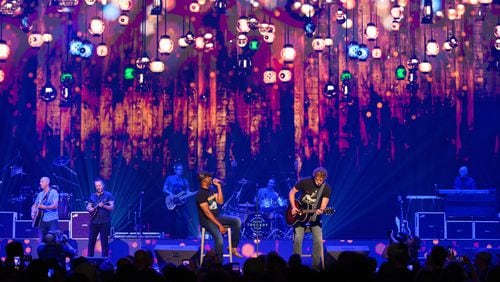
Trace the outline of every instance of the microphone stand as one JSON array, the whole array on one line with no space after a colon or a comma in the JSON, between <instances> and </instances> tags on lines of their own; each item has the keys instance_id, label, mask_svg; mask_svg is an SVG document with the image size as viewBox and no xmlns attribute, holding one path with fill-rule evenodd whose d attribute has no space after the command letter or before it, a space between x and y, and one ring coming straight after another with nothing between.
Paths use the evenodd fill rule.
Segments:
<instances>
[{"instance_id":1,"label":"microphone stand","mask_svg":"<svg viewBox=\"0 0 500 282\"><path fill-rule=\"evenodd\" d=\"M143 199L144 191L142 191L140 192L139 201L139 205L137 213L136 232L136 238L139 238L139 234L143 239L144 237L144 235L142 231L142 213Z\"/></svg>"}]
</instances>

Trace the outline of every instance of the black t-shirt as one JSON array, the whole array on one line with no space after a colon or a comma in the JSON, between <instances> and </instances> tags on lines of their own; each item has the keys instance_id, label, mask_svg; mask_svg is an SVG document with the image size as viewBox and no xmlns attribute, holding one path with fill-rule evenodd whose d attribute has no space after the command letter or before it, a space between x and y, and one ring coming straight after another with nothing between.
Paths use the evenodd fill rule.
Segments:
<instances>
[{"instance_id":1,"label":"black t-shirt","mask_svg":"<svg viewBox=\"0 0 500 282\"><path fill-rule=\"evenodd\" d=\"M313 178L309 177L301 180L294 186L298 189L301 194L301 203L306 203L310 205L313 209L316 203L319 191L321 186L316 186ZM328 183L326 183L322 193L322 197L329 198L331 194L332 190ZM317 207L320 208L321 200Z\"/></svg>"},{"instance_id":2,"label":"black t-shirt","mask_svg":"<svg viewBox=\"0 0 500 282\"><path fill-rule=\"evenodd\" d=\"M196 196L197 208L200 222L210 221L202 210L200 206L201 203L208 203L209 210L213 213L215 217L219 217L219 211L218 206L215 200L215 195L218 193L212 189L206 189L200 188Z\"/></svg>"},{"instance_id":3,"label":"black t-shirt","mask_svg":"<svg viewBox=\"0 0 500 282\"><path fill-rule=\"evenodd\" d=\"M95 207L97 207L97 214L91 219L91 223L99 224L106 223L111 221L111 211L108 210L104 208L98 207L96 206L100 203L105 203L109 202L114 201L114 197L113 197L112 193L108 192L109 191L105 191L100 195L95 194L97 193L92 194L89 200L89 204L90 203Z\"/></svg>"}]
</instances>

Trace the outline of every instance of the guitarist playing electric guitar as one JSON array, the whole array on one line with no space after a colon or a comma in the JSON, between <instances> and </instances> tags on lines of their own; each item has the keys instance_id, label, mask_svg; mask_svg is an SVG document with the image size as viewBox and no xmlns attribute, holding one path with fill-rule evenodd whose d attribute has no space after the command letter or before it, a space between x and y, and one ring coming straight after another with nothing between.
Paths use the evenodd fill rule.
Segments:
<instances>
[{"instance_id":1,"label":"guitarist playing electric guitar","mask_svg":"<svg viewBox=\"0 0 500 282\"><path fill-rule=\"evenodd\" d=\"M302 205L309 205L314 212L307 222L300 221L294 225L293 253L301 255L302 253L302 243L306 229L311 231L313 235L313 268L317 269L321 269L322 247L323 242L321 221L320 216L327 208L331 194L332 188L326 183L327 175L327 170L322 167L318 167L313 172L312 177L308 177L301 180L289 191L290 213L292 217L300 214L303 209ZM300 202L301 206L297 206L296 199L296 194L301 192L302 196ZM289 216L287 214L287 222Z\"/></svg>"},{"instance_id":2,"label":"guitarist playing electric guitar","mask_svg":"<svg viewBox=\"0 0 500 282\"><path fill-rule=\"evenodd\" d=\"M88 256L93 257L96 241L99 234L100 236L103 257L108 257L109 249L108 241L111 227L111 215L114 208L114 198L111 192L105 191L105 185L103 180L97 177L94 181L96 192L91 195L86 208L89 213L89 221L90 219L89 231Z\"/></svg>"},{"instance_id":3,"label":"guitarist playing electric guitar","mask_svg":"<svg viewBox=\"0 0 500 282\"><path fill-rule=\"evenodd\" d=\"M185 238L189 235L193 235L197 234L197 227L195 217L196 219L195 208L183 208L184 204L194 205L194 201L187 202L188 197L194 196L197 192L190 192L189 182L183 176L184 169L182 164L176 163L174 166L174 174L166 177L163 187L163 191L166 195L165 204L168 210L166 216L168 218L169 236L171 238Z\"/></svg>"},{"instance_id":4,"label":"guitarist playing electric guitar","mask_svg":"<svg viewBox=\"0 0 500 282\"><path fill-rule=\"evenodd\" d=\"M54 189L50 189L50 179L47 177L41 177L40 182L40 186L41 192L39 192L31 209L31 214L33 221L33 227L38 227L40 239L41 243L43 239L48 232L58 230L58 207L59 197L58 192Z\"/></svg>"}]
</instances>

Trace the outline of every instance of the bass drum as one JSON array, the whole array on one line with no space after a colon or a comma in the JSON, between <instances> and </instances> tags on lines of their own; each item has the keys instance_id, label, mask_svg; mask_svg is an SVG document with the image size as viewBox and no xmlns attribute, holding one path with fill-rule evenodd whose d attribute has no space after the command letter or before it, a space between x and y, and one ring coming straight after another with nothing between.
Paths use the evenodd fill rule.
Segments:
<instances>
[{"instance_id":1,"label":"bass drum","mask_svg":"<svg viewBox=\"0 0 500 282\"><path fill-rule=\"evenodd\" d=\"M69 220L70 218L71 209L70 208L70 195L67 193L59 193L58 211L58 215L60 220Z\"/></svg>"},{"instance_id":2,"label":"bass drum","mask_svg":"<svg viewBox=\"0 0 500 282\"><path fill-rule=\"evenodd\" d=\"M269 234L271 226L271 222L270 221L265 214L259 213L250 213L244 223L244 231L243 233L246 238L251 239L262 238L266 238Z\"/></svg>"}]
</instances>

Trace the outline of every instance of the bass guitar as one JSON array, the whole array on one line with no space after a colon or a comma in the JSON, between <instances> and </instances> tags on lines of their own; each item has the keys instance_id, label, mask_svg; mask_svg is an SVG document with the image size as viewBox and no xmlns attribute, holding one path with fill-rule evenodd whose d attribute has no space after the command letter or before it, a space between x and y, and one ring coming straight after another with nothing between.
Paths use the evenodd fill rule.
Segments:
<instances>
[{"instance_id":1,"label":"bass guitar","mask_svg":"<svg viewBox=\"0 0 500 282\"><path fill-rule=\"evenodd\" d=\"M292 207L293 206L289 205L286 212L286 223L289 225L294 225L298 223L306 223L310 221L312 216L319 209L313 209L312 205L295 200L295 204L299 211L297 214L293 215L292 212ZM325 208L322 215L331 215L335 213L335 209L331 207L326 207L328 208Z\"/></svg>"},{"instance_id":2,"label":"bass guitar","mask_svg":"<svg viewBox=\"0 0 500 282\"><path fill-rule=\"evenodd\" d=\"M165 199L165 204L168 210L173 210L176 206L184 204L186 199L197 194L198 191L189 192L183 191L182 191L175 195L167 195Z\"/></svg>"}]
</instances>

